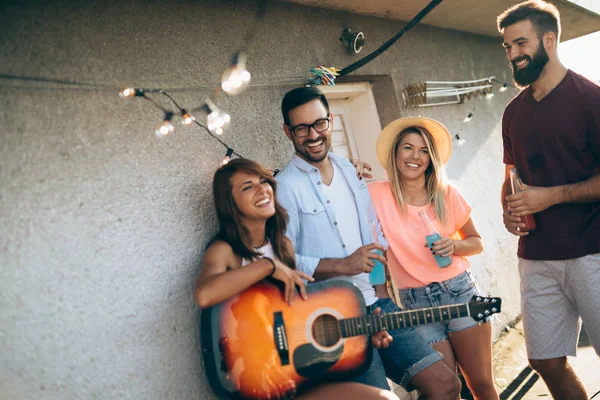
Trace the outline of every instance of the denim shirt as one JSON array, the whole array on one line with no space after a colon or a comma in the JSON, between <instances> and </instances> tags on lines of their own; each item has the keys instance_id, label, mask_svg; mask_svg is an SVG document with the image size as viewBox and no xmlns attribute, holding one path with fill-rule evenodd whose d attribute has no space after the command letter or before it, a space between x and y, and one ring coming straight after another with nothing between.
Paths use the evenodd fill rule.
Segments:
<instances>
[{"instance_id":1,"label":"denim shirt","mask_svg":"<svg viewBox=\"0 0 600 400\"><path fill-rule=\"evenodd\" d=\"M312 277L321 258L343 258L350 255L346 249L337 225L335 211L323 191L320 171L295 153L291 160L276 177L278 183L276 196L278 201L286 210L289 216L289 221L286 234L294 245L297 267L301 271ZM374 242L371 220L375 220L379 243L387 249L388 244L382 234L380 225L374 209L366 182L357 178L355 168L347 159L330 152L328 157L342 172L353 194L356 203L360 226L362 245L366 245Z\"/></svg>"}]
</instances>

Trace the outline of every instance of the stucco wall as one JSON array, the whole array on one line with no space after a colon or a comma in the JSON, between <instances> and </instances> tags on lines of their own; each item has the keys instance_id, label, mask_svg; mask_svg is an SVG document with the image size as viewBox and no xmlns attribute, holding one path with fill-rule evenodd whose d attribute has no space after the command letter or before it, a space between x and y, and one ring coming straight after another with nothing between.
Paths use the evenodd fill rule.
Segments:
<instances>
[{"instance_id":1,"label":"stucco wall","mask_svg":"<svg viewBox=\"0 0 600 400\"><path fill-rule=\"evenodd\" d=\"M177 127L176 134L158 141L153 132L163 115L142 99L121 100L116 89L91 90L0 79L0 399L200 399L213 397L202 372L192 291L204 247L216 228L210 192L211 177L225 150L198 128ZM117 87L206 87L176 94L184 106L198 106L213 87L253 19L253 1L157 1L52 2L4 1L0 6L0 73L102 84ZM516 241L503 230L498 195L503 174L500 127L502 109L514 93L508 92L480 102L475 117L462 136L468 141L464 148L456 149L448 167L450 177L460 181L464 194L474 206L474 216L487 244L485 254L472 258L474 272L486 290L503 297L505 312L495 321L496 330L517 316ZM272 2L249 51L249 67L256 83L280 77L302 76L315 64L345 66L358 58L347 54L337 39L343 25L366 32L367 46L361 56L386 40L402 26L399 22ZM354 74L391 76L399 102L401 86L423 80L462 80L494 75L505 78L510 73L498 40L420 25L382 56ZM255 87L237 98L220 98L218 103L232 115L233 123L223 139L244 155L272 167L282 167L291 154L291 146L281 131L280 100L290 85ZM401 112L426 115L443 120L455 132L474 105L473 99L465 104Z\"/></svg>"}]
</instances>

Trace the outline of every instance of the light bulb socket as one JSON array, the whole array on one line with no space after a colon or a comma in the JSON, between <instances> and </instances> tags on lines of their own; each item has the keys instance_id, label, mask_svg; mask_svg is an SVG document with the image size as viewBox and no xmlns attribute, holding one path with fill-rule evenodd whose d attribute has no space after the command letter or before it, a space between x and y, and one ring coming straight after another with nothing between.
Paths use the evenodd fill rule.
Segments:
<instances>
[{"instance_id":1,"label":"light bulb socket","mask_svg":"<svg viewBox=\"0 0 600 400\"><path fill-rule=\"evenodd\" d=\"M171 121L174 115L174 113L170 111L165 111L164 121Z\"/></svg>"},{"instance_id":2,"label":"light bulb socket","mask_svg":"<svg viewBox=\"0 0 600 400\"><path fill-rule=\"evenodd\" d=\"M362 49L365 43L364 32L353 32L348 28L344 28L339 38L339 40L345 44L349 51L358 54Z\"/></svg>"},{"instance_id":3,"label":"light bulb socket","mask_svg":"<svg viewBox=\"0 0 600 400\"><path fill-rule=\"evenodd\" d=\"M200 107L201 110L208 115L215 111L218 111L218 109L212 100L208 99L206 99L204 104Z\"/></svg>"},{"instance_id":4,"label":"light bulb socket","mask_svg":"<svg viewBox=\"0 0 600 400\"><path fill-rule=\"evenodd\" d=\"M247 58L247 54L242 51L238 51L232 55L231 62L231 66L234 66L245 67Z\"/></svg>"}]
</instances>

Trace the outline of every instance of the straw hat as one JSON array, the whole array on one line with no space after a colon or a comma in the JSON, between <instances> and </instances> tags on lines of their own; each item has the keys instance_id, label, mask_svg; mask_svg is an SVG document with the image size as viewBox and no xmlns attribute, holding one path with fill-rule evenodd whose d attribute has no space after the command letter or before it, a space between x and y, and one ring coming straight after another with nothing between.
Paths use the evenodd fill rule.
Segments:
<instances>
[{"instance_id":1,"label":"straw hat","mask_svg":"<svg viewBox=\"0 0 600 400\"><path fill-rule=\"evenodd\" d=\"M424 128L431 134L442 165L446 164L450 157L452 150L452 140L451 135L447 128L442 124L434 119L423 117L405 117L396 120L387 125L382 131L379 136L376 145L376 150L379 162L386 170L390 152L397 135L406 128L415 126Z\"/></svg>"}]
</instances>

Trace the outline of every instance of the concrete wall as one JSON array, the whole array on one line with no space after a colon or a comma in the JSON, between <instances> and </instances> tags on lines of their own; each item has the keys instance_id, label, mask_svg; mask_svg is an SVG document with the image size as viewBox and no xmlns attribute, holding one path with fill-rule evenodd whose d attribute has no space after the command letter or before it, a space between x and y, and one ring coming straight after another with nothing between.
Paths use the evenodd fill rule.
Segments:
<instances>
[{"instance_id":1,"label":"concrete wall","mask_svg":"<svg viewBox=\"0 0 600 400\"><path fill-rule=\"evenodd\" d=\"M142 99L120 100L118 87L196 87L176 95L184 106L198 106L209 93L252 22L255 3L248 1L125 1L81 2L66 0L49 3L29 1L4 1L0 6L0 74L39 77L108 85L103 90L0 79L0 303L0 399L194 399L213 398L202 370L192 291L205 245L217 228L210 193L211 176L224 156L224 149L198 128L179 127L174 135L158 141L153 132L163 115ZM486 290L503 297L505 311L495 322L496 329L517 317L516 241L503 230L498 195L502 177L500 121L502 109L514 93L509 92L480 102L474 119L463 134L468 144L454 152L448 175L461 182L463 191L474 207L474 216L487 244L485 254L472 258L474 272ZM342 26L366 32L367 53L396 33L401 23L273 1L250 49L249 67L255 82L277 81L278 77L302 76L315 64L346 66L358 58L346 53L337 39ZM505 78L510 74L498 40L420 25L382 56L354 74L359 75L390 75L399 100L401 86L423 80L462 80L494 75ZM281 131L280 98L292 86L257 86L236 98L220 98L218 103L233 116L232 128L222 137L240 153L272 167L283 167L293 149ZM419 113L443 120L453 132L463 127L462 120L475 104L473 100L465 104L401 112L405 115Z\"/></svg>"}]
</instances>

